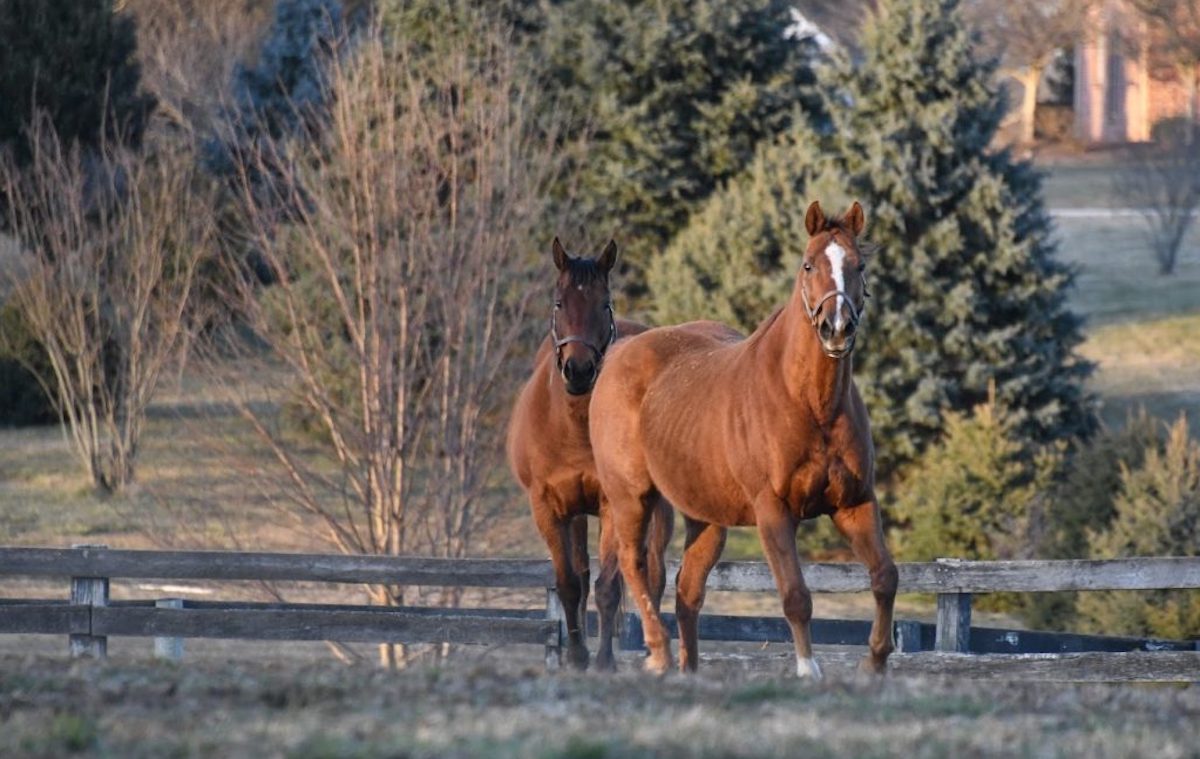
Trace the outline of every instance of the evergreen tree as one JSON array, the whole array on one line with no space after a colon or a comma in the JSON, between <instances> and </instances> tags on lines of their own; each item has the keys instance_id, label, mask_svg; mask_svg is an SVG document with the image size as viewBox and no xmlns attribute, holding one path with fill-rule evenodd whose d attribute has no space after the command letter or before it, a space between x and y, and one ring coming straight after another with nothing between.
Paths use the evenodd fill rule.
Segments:
<instances>
[{"instance_id":1,"label":"evergreen tree","mask_svg":"<svg viewBox=\"0 0 1200 759\"><path fill-rule=\"evenodd\" d=\"M1024 442L1015 434L1008 414L993 401L976 407L971 417L954 412L946 414L944 438L924 452L898 485L893 514L906 527L897 533L897 556L919 561L945 556L973 559L1009 559L1027 556L1032 546L1029 521L1038 497L1046 490L1057 469L1058 457L1052 450L1043 451L1029 460Z\"/></svg>"},{"instance_id":2,"label":"evergreen tree","mask_svg":"<svg viewBox=\"0 0 1200 759\"><path fill-rule=\"evenodd\" d=\"M1089 539L1092 557L1100 559L1135 556L1200 556L1200 444L1191 438L1186 418L1182 416L1170 429L1165 443L1150 448L1141 467L1122 466L1120 476L1121 484L1113 520L1107 528L1093 531ZM1097 629L1110 634L1151 634L1174 638L1200 637L1200 591L1145 591L1140 592L1100 592L1083 594L1078 603L1080 615Z\"/></svg>"},{"instance_id":3,"label":"evergreen tree","mask_svg":"<svg viewBox=\"0 0 1200 759\"><path fill-rule=\"evenodd\" d=\"M24 131L36 109L45 112L64 142L94 147L103 137L118 138L135 145L139 143L154 102L154 97L139 91L140 69L135 61L136 37L133 18L114 12L114 0L4 0L0 5L0 104L0 147L11 146L22 164L29 159L29 150Z\"/></svg>"},{"instance_id":4,"label":"evergreen tree","mask_svg":"<svg viewBox=\"0 0 1200 759\"><path fill-rule=\"evenodd\" d=\"M580 168L580 206L596 229L609 229L624 241L624 261L632 271L627 280L636 292L644 289L643 272L653 252L660 251L685 224L690 214L720 183L745 169L760 141L778 134L794 120L798 108L816 106L811 93L813 44L784 37L792 18L787 0L620 0L600 4L591 0L568 0L548 6L544 34L546 83L575 129L587 129L593 143Z\"/></svg>"},{"instance_id":5,"label":"evergreen tree","mask_svg":"<svg viewBox=\"0 0 1200 759\"><path fill-rule=\"evenodd\" d=\"M864 30L862 62L842 58L825 76L833 124L830 143L850 192L868 204L871 240L879 247L868 268L873 298L861 356L860 382L884 456L894 462L912 457L939 434L943 409L965 409L985 399L989 381L995 381L998 402L1010 411L1016 433L1037 443L1091 432L1095 420L1082 386L1092 367L1075 352L1082 339L1079 320L1065 305L1072 272L1055 258L1051 222L1043 204L1039 174L1028 164L990 146L1008 106L996 83L994 62L977 60L975 36L964 21L959 0L891 0Z\"/></svg>"},{"instance_id":6,"label":"evergreen tree","mask_svg":"<svg viewBox=\"0 0 1200 759\"><path fill-rule=\"evenodd\" d=\"M293 136L315 126L321 117L326 93L326 67L344 39L343 7L340 0L276 0L274 19L265 39L256 66L238 66L234 76L234 106L226 115L226 130L207 145L206 163L217 174L231 174L236 163L273 140Z\"/></svg>"},{"instance_id":7,"label":"evergreen tree","mask_svg":"<svg viewBox=\"0 0 1200 759\"><path fill-rule=\"evenodd\" d=\"M869 407L883 478L914 458L940 434L945 410L964 412L984 400L993 379L1000 404L1009 409L1014 432L1034 445L1090 432L1095 421L1082 384L1092 367L1075 353L1081 337L1079 320L1067 308L1065 298L1073 273L1057 260L1036 171L991 144L1007 106L996 84L994 62L980 60L957 0L891 0L866 24L861 61L844 56L819 72L819 87L832 128L822 129L820 141L801 126L797 135L759 153L747 176L718 192L651 275L650 283L660 316L691 318L717 312L749 329L782 302L794 275L795 258L808 242L797 216L813 197L834 208L856 198L868 208L867 277L872 298L856 361L859 386Z\"/></svg>"},{"instance_id":8,"label":"evergreen tree","mask_svg":"<svg viewBox=\"0 0 1200 759\"><path fill-rule=\"evenodd\" d=\"M842 188L826 187L824 193L817 189L825 175L819 137L802 122L772 141L759 144L749 168L711 196L660 256L653 257L647 271L646 281L652 294L650 305L656 324L669 324L708 318L730 324L749 335L765 317L788 300L808 239L804 218L810 197L818 197L830 208L842 207Z\"/></svg>"}]
</instances>

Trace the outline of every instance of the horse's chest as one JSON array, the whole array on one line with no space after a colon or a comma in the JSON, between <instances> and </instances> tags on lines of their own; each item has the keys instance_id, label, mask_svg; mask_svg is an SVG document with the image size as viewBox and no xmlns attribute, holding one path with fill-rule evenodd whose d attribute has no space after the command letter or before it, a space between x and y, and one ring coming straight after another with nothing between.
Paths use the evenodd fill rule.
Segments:
<instances>
[{"instance_id":1,"label":"horse's chest","mask_svg":"<svg viewBox=\"0 0 1200 759\"><path fill-rule=\"evenodd\" d=\"M860 465L854 457L832 453L826 449L818 451L808 456L793 470L787 489L787 500L793 512L801 518L810 518L844 507L852 506L862 502L865 497L866 482Z\"/></svg>"}]
</instances>

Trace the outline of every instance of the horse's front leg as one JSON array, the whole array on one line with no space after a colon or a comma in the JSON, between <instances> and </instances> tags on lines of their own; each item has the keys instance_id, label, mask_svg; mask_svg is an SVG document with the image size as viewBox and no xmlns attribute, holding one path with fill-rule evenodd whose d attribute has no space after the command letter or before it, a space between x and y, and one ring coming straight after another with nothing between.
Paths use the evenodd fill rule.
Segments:
<instances>
[{"instance_id":1,"label":"horse's front leg","mask_svg":"<svg viewBox=\"0 0 1200 759\"><path fill-rule=\"evenodd\" d=\"M599 572L595 586L595 594L599 623L599 646L595 661L597 669L604 671L614 671L616 668L613 650L613 639L616 634L616 619L619 609L622 592L622 580L619 567L618 544L612 521L612 514L606 499L602 495L600 505Z\"/></svg>"},{"instance_id":2,"label":"horse's front leg","mask_svg":"<svg viewBox=\"0 0 1200 759\"><path fill-rule=\"evenodd\" d=\"M898 582L897 568L884 541L879 506L873 495L870 500L853 507L839 509L833 512L832 518L836 527L848 541L856 558L866 565L870 576L871 586L876 603L876 613L869 637L870 654L861 661L860 669L873 673L885 673L888 657L894 649L893 634L893 611Z\"/></svg>"},{"instance_id":3,"label":"horse's front leg","mask_svg":"<svg viewBox=\"0 0 1200 759\"><path fill-rule=\"evenodd\" d=\"M784 615L792 632L797 661L797 675L802 678L821 679L822 673L812 653L810 630L812 611L812 600L801 573L795 540L797 523L784 503L771 492L760 497L755 504L756 522L765 556L773 574L782 603Z\"/></svg>"},{"instance_id":4,"label":"horse's front leg","mask_svg":"<svg viewBox=\"0 0 1200 759\"><path fill-rule=\"evenodd\" d=\"M590 559L588 551L588 530L587 517L581 513L570 521L570 548L572 567L579 585L580 595L578 606L578 612L582 636L586 639L587 635L587 604L590 587L591 574L590 569Z\"/></svg>"},{"instance_id":5,"label":"horse's front leg","mask_svg":"<svg viewBox=\"0 0 1200 759\"><path fill-rule=\"evenodd\" d=\"M561 519L556 512L552 499L546 498L533 502L533 514L535 522L549 550L555 574L557 594L563 609L568 635L568 655L572 666L578 669L587 669L589 655L580 622L580 606L581 598L580 579L573 566L570 527L569 520Z\"/></svg>"}]
</instances>

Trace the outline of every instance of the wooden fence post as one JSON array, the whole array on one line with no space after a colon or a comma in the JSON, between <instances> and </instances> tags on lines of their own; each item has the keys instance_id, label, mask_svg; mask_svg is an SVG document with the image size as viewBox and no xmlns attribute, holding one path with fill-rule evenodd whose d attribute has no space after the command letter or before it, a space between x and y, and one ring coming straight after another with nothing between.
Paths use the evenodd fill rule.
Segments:
<instances>
[{"instance_id":1,"label":"wooden fence post","mask_svg":"<svg viewBox=\"0 0 1200 759\"><path fill-rule=\"evenodd\" d=\"M182 661L184 653L184 639L176 637L154 637L154 658L177 662ZM183 609L184 601L180 598L156 600L155 604L156 608Z\"/></svg>"},{"instance_id":2,"label":"wooden fence post","mask_svg":"<svg viewBox=\"0 0 1200 759\"><path fill-rule=\"evenodd\" d=\"M971 615L971 593L939 593L937 597L937 612L935 646L936 651L965 653L969 651Z\"/></svg>"},{"instance_id":3,"label":"wooden fence post","mask_svg":"<svg viewBox=\"0 0 1200 759\"><path fill-rule=\"evenodd\" d=\"M894 626L896 653L914 653L922 650L921 633L921 623L916 621L895 621Z\"/></svg>"},{"instance_id":4,"label":"wooden fence post","mask_svg":"<svg viewBox=\"0 0 1200 759\"><path fill-rule=\"evenodd\" d=\"M94 607L107 607L109 598L109 577L72 577L70 589L70 603L74 605ZM100 659L107 657L107 638L103 636L95 636L88 634L71 634L68 639L71 658L88 657ZM105 549L107 545L72 545L73 549L83 549L86 554L87 549ZM89 615L89 630L91 625Z\"/></svg>"},{"instance_id":5,"label":"wooden fence post","mask_svg":"<svg viewBox=\"0 0 1200 759\"><path fill-rule=\"evenodd\" d=\"M555 587L551 587L546 589L546 619L556 623L556 632L547 643L545 649L545 666L549 672L560 668L565 621L562 606Z\"/></svg>"}]
</instances>

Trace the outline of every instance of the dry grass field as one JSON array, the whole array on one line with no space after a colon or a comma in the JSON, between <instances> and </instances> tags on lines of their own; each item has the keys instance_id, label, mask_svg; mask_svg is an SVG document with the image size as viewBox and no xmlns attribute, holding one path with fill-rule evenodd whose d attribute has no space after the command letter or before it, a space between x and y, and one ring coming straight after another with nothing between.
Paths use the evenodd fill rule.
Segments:
<instances>
[{"instance_id":1,"label":"dry grass field","mask_svg":"<svg viewBox=\"0 0 1200 759\"><path fill-rule=\"evenodd\" d=\"M612 676L543 673L539 668L472 656L445 667L422 667L395 674L377 668L244 662L188 665L71 663L60 658L0 657L0 728L6 757L181 757L204 756L312 759L362 757L701 757L829 756L1194 757L1200 744L1200 691L1197 687L1073 685L963 681L897 675L880 681L835 674L818 686L763 672L713 665L700 676L656 679L629 670Z\"/></svg>"}]
</instances>

